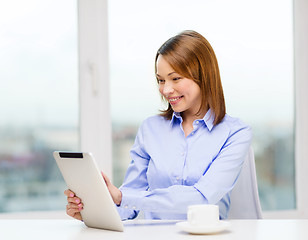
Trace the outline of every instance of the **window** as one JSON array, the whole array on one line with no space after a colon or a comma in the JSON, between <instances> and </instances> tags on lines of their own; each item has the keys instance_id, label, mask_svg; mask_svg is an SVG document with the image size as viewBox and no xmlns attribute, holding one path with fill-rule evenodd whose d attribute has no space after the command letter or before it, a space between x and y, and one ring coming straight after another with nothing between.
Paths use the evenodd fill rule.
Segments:
<instances>
[{"instance_id":1,"label":"window","mask_svg":"<svg viewBox=\"0 0 308 240\"><path fill-rule=\"evenodd\" d=\"M68 1L11 0L2 4L0 10L0 80L1 95L0 107L1 111L0 126L0 212L64 209L66 199L63 193L65 185L51 153L56 150L75 150L79 148L78 97L77 25L77 2L72 0Z\"/></svg>"},{"instance_id":2,"label":"window","mask_svg":"<svg viewBox=\"0 0 308 240\"><path fill-rule=\"evenodd\" d=\"M168 38L185 29L192 29L200 32L210 41L217 55L229 114L242 119L253 127L254 137L253 145L255 152L261 201L264 210L281 210L297 208L295 198L301 197L300 205L305 206L307 194L295 192L294 159L294 106L292 1L266 1L248 2L243 0L229 1L193 1L173 0L165 1L116 0L108 2L111 107L113 134L113 177L115 185L120 186L130 159L129 152L134 140L136 132L142 120L163 108L156 86L154 74L154 58L156 50ZM79 148L77 64L77 1L62 1L14 0L4 3L0 10L0 86L1 90L0 149L0 212L51 209L62 209L65 202L63 191L65 185L52 157L52 150L75 150ZM93 145L101 155L94 153L98 161L103 166L109 147L109 119L108 84L104 83L98 87L103 90L96 95L96 81L85 53L95 56L98 51L107 57L106 45L98 47L93 42L99 45L107 34L105 18L103 28L93 27L95 22L102 22L100 17L105 16L107 0L88 1L79 0L79 12L91 18L82 28L94 32L102 30L96 37L79 30L84 45L80 60L80 77L85 88L81 87L81 98L91 96L89 102L81 100L80 111L87 109L88 113L81 113L81 130L82 150L89 151ZM297 164L297 170L305 165L302 159L307 151L298 143L308 135L297 129L297 152L301 159ZM300 111L302 118L295 121L305 131L307 113L297 101L297 117ZM101 75L101 67L109 66L105 59L94 67L100 77L107 81L108 70ZM306 86L303 80L296 88L301 91L300 101L305 102L306 96L300 86ZM302 171L297 171L297 183L307 179ZM89 5L98 12L88 11ZM95 98L96 106L90 101ZM96 119L95 125L89 119ZM303 67L299 72L306 73ZM96 113L89 117L88 112ZM89 88L93 93L87 95ZM101 136L98 142L95 136ZM297 31L301 38L306 38ZM303 40L302 46L307 46ZM90 46L95 46L88 52Z\"/></svg>"},{"instance_id":3,"label":"window","mask_svg":"<svg viewBox=\"0 0 308 240\"><path fill-rule=\"evenodd\" d=\"M293 31L292 1L263 1L248 2L243 0L227 1L157 1L147 2L135 0L131 1L114 0L108 2L109 6L110 77L111 90L111 111L113 131L113 139L114 183L118 186L122 183L125 171L130 161L129 150L133 143L137 129L142 120L151 115L156 113L163 107L155 84L154 69L154 59L156 51L165 40L185 29L193 29L204 35L212 45L217 55L229 115L240 118L252 126L254 135L253 146L255 153L260 197L263 210L283 210L296 208L294 142Z\"/></svg>"}]
</instances>

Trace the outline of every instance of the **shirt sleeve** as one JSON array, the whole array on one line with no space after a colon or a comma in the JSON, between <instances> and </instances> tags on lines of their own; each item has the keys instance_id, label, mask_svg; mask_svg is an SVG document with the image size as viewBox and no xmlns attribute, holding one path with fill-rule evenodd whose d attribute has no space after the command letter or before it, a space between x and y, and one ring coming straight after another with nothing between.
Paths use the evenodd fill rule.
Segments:
<instances>
[{"instance_id":1,"label":"shirt sleeve","mask_svg":"<svg viewBox=\"0 0 308 240\"><path fill-rule=\"evenodd\" d=\"M245 126L232 133L227 139L219 153L212 161L210 166L196 184L192 186L180 185L174 185L167 188L157 189L149 191L147 182L146 173L149 160L149 157L143 149L142 144L142 135L140 132L137 136L136 142L131 152L133 160L128 170L124 184L121 188L122 194L122 198L121 207L125 209L142 210L152 212L165 212L186 213L188 206L194 204L217 204L233 187L239 175L243 163L251 142L251 132L250 128Z\"/></svg>"},{"instance_id":2,"label":"shirt sleeve","mask_svg":"<svg viewBox=\"0 0 308 240\"><path fill-rule=\"evenodd\" d=\"M208 201L210 204L214 204L218 202L224 195L232 190L242 168L244 161L249 149L251 143L252 135L250 127L247 126L239 129L230 135L217 157L213 160L211 165L208 170L200 179L194 186Z\"/></svg>"},{"instance_id":3,"label":"shirt sleeve","mask_svg":"<svg viewBox=\"0 0 308 240\"><path fill-rule=\"evenodd\" d=\"M117 207L119 214L122 220L132 219L136 217L139 213L140 207L137 208L134 206L129 205L125 203L126 194L130 194L134 197L133 193L137 192L136 198L141 192L146 192L148 188L148 184L146 174L149 161L150 157L149 156L144 149L143 144L142 125L138 131L134 144L130 152L132 160L129 166L125 176L124 182L120 189L122 193L122 198L121 205Z\"/></svg>"}]
</instances>

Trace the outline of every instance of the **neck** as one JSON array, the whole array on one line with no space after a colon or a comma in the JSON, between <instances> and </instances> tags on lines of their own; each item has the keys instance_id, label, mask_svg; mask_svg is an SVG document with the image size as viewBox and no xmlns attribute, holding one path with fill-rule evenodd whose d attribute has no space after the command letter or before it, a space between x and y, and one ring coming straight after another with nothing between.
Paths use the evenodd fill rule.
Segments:
<instances>
[{"instance_id":1,"label":"neck","mask_svg":"<svg viewBox=\"0 0 308 240\"><path fill-rule=\"evenodd\" d=\"M183 123L184 122L187 124L191 124L191 126L196 119L200 119L204 118L205 114L207 113L208 109L205 109L203 110L198 113L193 114L185 111L186 112L182 112L181 115L183 119Z\"/></svg>"}]
</instances>

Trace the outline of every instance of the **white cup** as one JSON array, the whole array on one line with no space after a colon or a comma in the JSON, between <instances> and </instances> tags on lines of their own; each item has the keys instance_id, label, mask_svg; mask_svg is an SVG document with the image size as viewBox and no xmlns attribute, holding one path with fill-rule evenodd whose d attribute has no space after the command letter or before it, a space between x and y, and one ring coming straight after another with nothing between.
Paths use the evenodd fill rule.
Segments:
<instances>
[{"instance_id":1,"label":"white cup","mask_svg":"<svg viewBox=\"0 0 308 240\"><path fill-rule=\"evenodd\" d=\"M202 205L192 205L188 206L187 217L188 223L192 226L210 226L217 225L219 222L219 207L216 205L204 204Z\"/></svg>"}]
</instances>

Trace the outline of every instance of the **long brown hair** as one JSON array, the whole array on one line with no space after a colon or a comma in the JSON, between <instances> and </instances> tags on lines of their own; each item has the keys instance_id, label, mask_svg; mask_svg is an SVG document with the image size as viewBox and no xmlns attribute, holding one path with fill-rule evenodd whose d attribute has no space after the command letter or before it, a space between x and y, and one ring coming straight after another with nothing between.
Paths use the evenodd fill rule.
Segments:
<instances>
[{"instance_id":1,"label":"long brown hair","mask_svg":"<svg viewBox=\"0 0 308 240\"><path fill-rule=\"evenodd\" d=\"M208 41L200 34L194 31L185 31L167 40L158 50L155 59L155 74L157 71L156 63L159 55L162 55L164 58L176 72L186 78L191 79L197 83L201 90L202 100L200 108L197 114L201 112L202 110L210 108L211 112L214 116L214 125L219 124L225 116L226 111L223 91L218 64L214 51ZM172 118L173 110L169 102L167 109L160 112L162 116L169 120Z\"/></svg>"}]
</instances>

